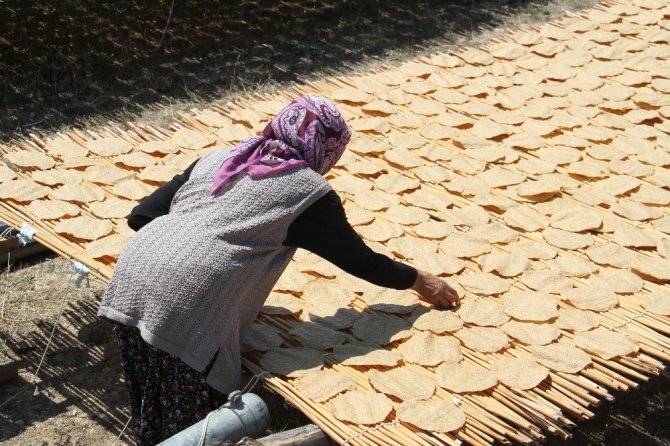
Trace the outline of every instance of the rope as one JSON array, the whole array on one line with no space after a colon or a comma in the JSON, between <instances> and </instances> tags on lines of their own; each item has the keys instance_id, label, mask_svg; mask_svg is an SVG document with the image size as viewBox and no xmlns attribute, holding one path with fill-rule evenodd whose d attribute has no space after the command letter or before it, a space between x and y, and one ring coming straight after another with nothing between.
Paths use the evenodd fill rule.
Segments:
<instances>
[{"instance_id":1,"label":"rope","mask_svg":"<svg viewBox=\"0 0 670 446\"><path fill-rule=\"evenodd\" d=\"M13 322L23 322L27 320L27 318L20 319L16 318L9 318L4 316L6 301L8 296L9 290L9 280L10 282L9 276L11 268L11 252L8 252L7 263L7 267L5 275L5 280L3 292L3 298L2 303L0 306L0 317L3 320Z\"/></svg>"},{"instance_id":2,"label":"rope","mask_svg":"<svg viewBox=\"0 0 670 446\"><path fill-rule=\"evenodd\" d=\"M244 388L240 391L231 392L231 397L228 403L232 402L236 403L241 401L241 397L242 395L251 391L264 379L271 376L269 372L263 371L252 376ZM209 412L205 418L197 446L204 446L206 439L208 426L210 417L222 408L220 408L213 411Z\"/></svg>"},{"instance_id":3,"label":"rope","mask_svg":"<svg viewBox=\"0 0 670 446\"><path fill-rule=\"evenodd\" d=\"M57 327L65 307L65 303L67 302L67 298L71 289L72 281L72 272L68 280L68 285L63 296L61 300L60 307L45 348L42 354L36 370L33 375L32 382L35 386L34 396L39 393L39 387L37 383L37 377L45 358L47 352L50 346Z\"/></svg>"},{"instance_id":4,"label":"rope","mask_svg":"<svg viewBox=\"0 0 670 446\"><path fill-rule=\"evenodd\" d=\"M199 439L198 446L204 446L205 444L206 437L210 416L216 411L213 411L208 413L208 414L204 420L203 429L202 427L201 435Z\"/></svg>"},{"instance_id":5,"label":"rope","mask_svg":"<svg viewBox=\"0 0 670 446\"><path fill-rule=\"evenodd\" d=\"M21 246L25 246L29 244L34 242L33 238L37 231L37 230L28 224L27 223L23 223L20 231L17 235L17 237Z\"/></svg>"},{"instance_id":6,"label":"rope","mask_svg":"<svg viewBox=\"0 0 670 446\"><path fill-rule=\"evenodd\" d=\"M132 414L128 419L124 426L112 445L113 446L115 446L118 442L122 436L129 424L132 419Z\"/></svg>"},{"instance_id":7,"label":"rope","mask_svg":"<svg viewBox=\"0 0 670 446\"><path fill-rule=\"evenodd\" d=\"M645 316L650 312L647 310L643 310L645 311L641 312L634 316L630 318L625 322L620 324L609 328L610 332L611 331L617 330L626 326L640 318L641 318Z\"/></svg>"},{"instance_id":8,"label":"rope","mask_svg":"<svg viewBox=\"0 0 670 446\"><path fill-rule=\"evenodd\" d=\"M249 392L255 388L255 386L261 382L261 380L271 376L269 372L265 371L263 371L253 376L246 385L241 392L241 394L244 394Z\"/></svg>"},{"instance_id":9,"label":"rope","mask_svg":"<svg viewBox=\"0 0 670 446\"><path fill-rule=\"evenodd\" d=\"M366 433L371 432L377 431L382 428L388 426L394 426L400 423L398 420L394 420L393 422L383 423L377 425L373 427L366 428L360 432L353 435L345 439L341 446L349 445L351 441L361 437L365 435Z\"/></svg>"}]
</instances>

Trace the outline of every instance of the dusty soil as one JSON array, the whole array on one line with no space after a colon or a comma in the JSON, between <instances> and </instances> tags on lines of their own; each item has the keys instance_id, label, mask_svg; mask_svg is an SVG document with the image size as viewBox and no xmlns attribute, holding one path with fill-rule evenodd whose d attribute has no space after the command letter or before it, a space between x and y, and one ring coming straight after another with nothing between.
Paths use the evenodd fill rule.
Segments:
<instances>
[{"instance_id":1,"label":"dusty soil","mask_svg":"<svg viewBox=\"0 0 670 446\"><path fill-rule=\"evenodd\" d=\"M46 1L0 0L0 135L0 142L28 132L48 133L72 126L98 127L110 120L122 123L131 120L166 126L176 111L224 102L240 95L277 89L298 81L336 73L356 71L425 54L466 46L475 46L504 30L559 17L563 12L593 5L593 0L522 1L460 0L441 2L392 0L306 1L175 1L171 11L171 0L133 1L54 0ZM95 317L97 303L105 285L92 279L90 287L70 288L69 262L51 254L2 268L0 291L0 363L20 366L20 377L0 386L0 445L49 445L132 444L129 435L120 434L129 416L118 357L109 326ZM551 445L670 445L670 379L667 374L643 386L642 390L618 397L618 403L601 408L597 419L580 425L571 441L550 440ZM305 424L306 418L276 395L264 392L273 416L273 432ZM54 334L35 380L35 372L53 330Z\"/></svg>"}]
</instances>

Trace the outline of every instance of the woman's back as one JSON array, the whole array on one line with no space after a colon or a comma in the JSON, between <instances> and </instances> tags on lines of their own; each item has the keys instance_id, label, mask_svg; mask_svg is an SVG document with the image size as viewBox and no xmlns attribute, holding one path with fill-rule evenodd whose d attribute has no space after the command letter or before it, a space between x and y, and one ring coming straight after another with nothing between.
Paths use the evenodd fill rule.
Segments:
<instances>
[{"instance_id":1,"label":"woman's back","mask_svg":"<svg viewBox=\"0 0 670 446\"><path fill-rule=\"evenodd\" d=\"M213 197L210 191L212 180L228 151L220 150L208 154L196 164L188 181L180 188L171 205L169 214L156 218L135 235L119 258L114 275L102 300L100 315L125 324L139 327L145 340L167 352L178 355L188 364L197 369L203 369L218 349L232 346L237 350L239 329L252 321L295 250L282 245L290 223L305 209L331 189L320 174L308 168L295 169L265 178L254 180L243 174ZM230 370L239 370L239 364L230 364ZM230 362L230 352L225 355Z\"/></svg>"}]
</instances>

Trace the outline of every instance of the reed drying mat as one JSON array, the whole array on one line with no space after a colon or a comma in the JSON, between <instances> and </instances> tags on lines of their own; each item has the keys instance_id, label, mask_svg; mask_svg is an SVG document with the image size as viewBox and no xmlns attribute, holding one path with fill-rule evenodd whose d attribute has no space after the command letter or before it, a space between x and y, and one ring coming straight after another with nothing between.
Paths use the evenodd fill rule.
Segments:
<instances>
[{"instance_id":1,"label":"reed drying mat","mask_svg":"<svg viewBox=\"0 0 670 446\"><path fill-rule=\"evenodd\" d=\"M658 374L670 356L670 5L662 0L609 2L555 23L514 32L477 49L437 55L353 77L335 77L272 95L247 97L221 107L184 114L168 129L130 124L94 132L75 130L48 138L37 135L1 147L0 185L1 219L20 229L25 222L37 231L33 238L63 255L86 264L102 280L108 281L121 248L132 234L124 221L133 206L208 151L256 134L293 96L315 92L335 100L355 132L347 152L328 178L343 198L349 220L374 249L445 277L465 298L456 312L432 310L410 291L383 290L349 276L311 253L298 252L242 341L246 366L253 372L270 371L269 386L289 400L339 443L354 445L483 445L536 441L549 434L567 437L575 422L593 416L593 406Z\"/></svg>"}]
</instances>

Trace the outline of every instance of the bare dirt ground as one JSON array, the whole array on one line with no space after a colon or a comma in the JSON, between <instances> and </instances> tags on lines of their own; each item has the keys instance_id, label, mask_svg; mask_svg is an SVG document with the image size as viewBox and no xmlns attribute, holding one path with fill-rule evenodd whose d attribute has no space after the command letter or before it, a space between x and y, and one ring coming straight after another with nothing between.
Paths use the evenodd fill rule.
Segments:
<instances>
[{"instance_id":1,"label":"bare dirt ground","mask_svg":"<svg viewBox=\"0 0 670 446\"><path fill-rule=\"evenodd\" d=\"M434 52L479 44L506 30L558 18L566 11L592 6L593 0L517 1L405 1L401 0L297 1L124 1L63 0L43 1L0 0L0 142L28 132L50 133L73 126L93 127L113 122L137 121L154 125L168 125L176 111L219 103L250 93L270 91L304 80L337 73L349 73ZM119 435L129 416L116 348L108 325L94 317L104 285L92 279L89 288L71 288L70 262L51 254L2 268L0 291L0 364L14 363L20 367L20 377L0 386L0 445L48 445L133 444L128 434ZM551 445L670 445L670 377L666 374L628 395L619 395L616 404L601 408L596 419L578 426L571 441L550 440ZM273 432L307 423L306 418L275 395L265 392L273 417ZM34 375L40 363L37 395ZM53 330L48 353L40 360Z\"/></svg>"}]
</instances>

